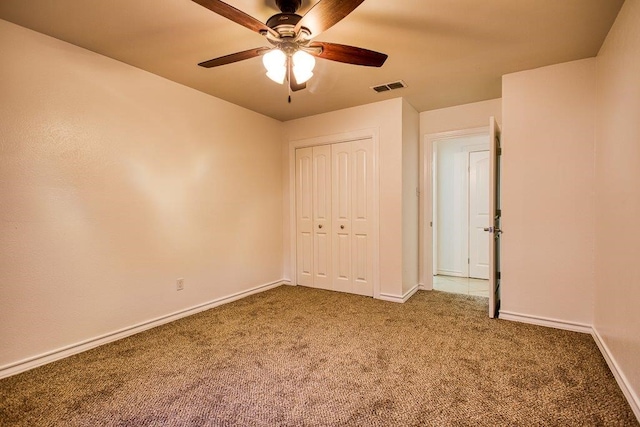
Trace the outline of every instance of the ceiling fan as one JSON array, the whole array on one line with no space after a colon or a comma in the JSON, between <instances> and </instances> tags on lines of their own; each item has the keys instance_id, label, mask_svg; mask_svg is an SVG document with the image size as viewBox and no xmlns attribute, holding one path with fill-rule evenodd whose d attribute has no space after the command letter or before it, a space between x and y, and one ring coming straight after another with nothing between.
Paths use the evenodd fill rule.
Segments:
<instances>
[{"instance_id":1,"label":"ceiling fan","mask_svg":"<svg viewBox=\"0 0 640 427\"><path fill-rule=\"evenodd\" d=\"M320 0L303 16L296 14L303 0L276 0L276 4L281 12L270 17L267 22L263 23L228 4L218 0L192 0L214 12L266 37L272 47L260 47L224 56L199 63L201 67L210 68L228 64L255 57L262 56L268 77L280 84L287 80L291 92L305 89L307 80L313 75L312 71L315 64L315 57L350 64L374 67L381 67L387 59L386 54L351 46L325 42L312 41L312 39L339 22L365 0Z\"/></svg>"}]
</instances>

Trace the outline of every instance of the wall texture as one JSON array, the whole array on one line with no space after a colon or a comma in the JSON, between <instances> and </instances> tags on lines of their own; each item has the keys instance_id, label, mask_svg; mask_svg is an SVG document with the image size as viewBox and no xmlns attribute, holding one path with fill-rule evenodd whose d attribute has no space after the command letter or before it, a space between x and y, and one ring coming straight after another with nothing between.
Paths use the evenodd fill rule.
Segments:
<instances>
[{"instance_id":1,"label":"wall texture","mask_svg":"<svg viewBox=\"0 0 640 427\"><path fill-rule=\"evenodd\" d=\"M0 20L0 48L2 52L0 112L0 247L0 363L1 367L281 279L282 240L281 123L195 91L124 64ZM185 290L176 291L176 278L185 279Z\"/></svg>"},{"instance_id":2,"label":"wall texture","mask_svg":"<svg viewBox=\"0 0 640 427\"><path fill-rule=\"evenodd\" d=\"M403 277L403 296L417 289L419 280L418 276L419 270L419 197L417 193L419 186L419 113L407 101L403 99L402 112L403 119L402 142L402 204Z\"/></svg>"},{"instance_id":3,"label":"wall texture","mask_svg":"<svg viewBox=\"0 0 640 427\"><path fill-rule=\"evenodd\" d=\"M420 112L420 134L423 135L435 133L475 128L488 126L489 121L489 117L494 116L498 123L502 123L502 98L490 100L435 110Z\"/></svg>"},{"instance_id":4,"label":"wall texture","mask_svg":"<svg viewBox=\"0 0 640 427\"><path fill-rule=\"evenodd\" d=\"M503 76L502 179L502 229L502 311L581 325L591 325L593 320L594 288L594 186L595 59L591 58Z\"/></svg>"},{"instance_id":5,"label":"wall texture","mask_svg":"<svg viewBox=\"0 0 640 427\"><path fill-rule=\"evenodd\" d=\"M626 380L635 401L636 414L640 419L640 271L636 266L640 252L640 139L640 0L626 0L597 58L598 114L597 126L595 174L596 212L596 269L594 326Z\"/></svg>"}]
</instances>

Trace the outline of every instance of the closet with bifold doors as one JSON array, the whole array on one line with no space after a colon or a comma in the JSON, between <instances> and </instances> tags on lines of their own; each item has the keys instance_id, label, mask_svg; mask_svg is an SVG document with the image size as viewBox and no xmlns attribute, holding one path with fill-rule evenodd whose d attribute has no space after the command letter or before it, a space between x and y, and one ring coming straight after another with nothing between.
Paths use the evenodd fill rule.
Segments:
<instances>
[{"instance_id":1,"label":"closet with bifold doors","mask_svg":"<svg viewBox=\"0 0 640 427\"><path fill-rule=\"evenodd\" d=\"M372 234L377 226L374 216L374 151L372 137L358 140L295 149L296 257L296 281L298 285L373 296L374 242Z\"/></svg>"}]
</instances>

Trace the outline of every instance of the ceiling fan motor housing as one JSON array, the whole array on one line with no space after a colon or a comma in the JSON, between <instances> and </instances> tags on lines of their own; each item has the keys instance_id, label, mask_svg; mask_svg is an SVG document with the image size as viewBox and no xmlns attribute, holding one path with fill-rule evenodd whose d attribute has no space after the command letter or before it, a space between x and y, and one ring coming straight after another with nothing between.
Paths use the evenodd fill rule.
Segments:
<instances>
[{"instance_id":1,"label":"ceiling fan motor housing","mask_svg":"<svg viewBox=\"0 0 640 427\"><path fill-rule=\"evenodd\" d=\"M269 18L266 23L268 27L273 29L280 33L283 37L286 35L282 33L282 29L287 28L293 29L302 17L294 13L279 13Z\"/></svg>"},{"instance_id":2,"label":"ceiling fan motor housing","mask_svg":"<svg viewBox=\"0 0 640 427\"><path fill-rule=\"evenodd\" d=\"M290 13L292 14L296 12L301 5L302 0L276 0L276 4L280 10L284 13Z\"/></svg>"}]
</instances>

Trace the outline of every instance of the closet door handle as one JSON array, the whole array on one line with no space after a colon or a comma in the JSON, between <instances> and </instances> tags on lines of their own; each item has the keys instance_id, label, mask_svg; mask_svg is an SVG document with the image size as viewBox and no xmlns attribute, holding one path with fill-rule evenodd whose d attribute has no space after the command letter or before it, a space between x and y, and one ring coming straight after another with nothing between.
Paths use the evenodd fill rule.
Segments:
<instances>
[{"instance_id":1,"label":"closet door handle","mask_svg":"<svg viewBox=\"0 0 640 427\"><path fill-rule=\"evenodd\" d=\"M321 224L317 227L321 229L323 228L323 225Z\"/></svg>"},{"instance_id":2,"label":"closet door handle","mask_svg":"<svg viewBox=\"0 0 640 427\"><path fill-rule=\"evenodd\" d=\"M343 225L341 225L340 228L343 229L346 227Z\"/></svg>"}]
</instances>

